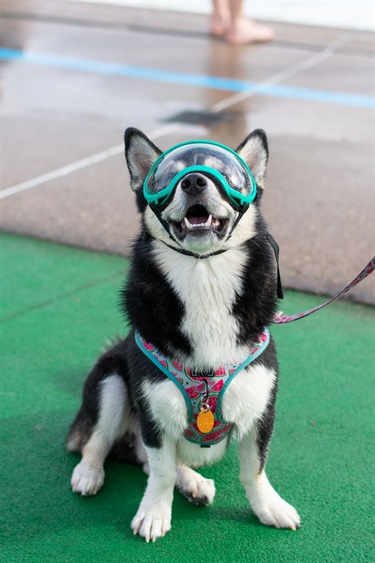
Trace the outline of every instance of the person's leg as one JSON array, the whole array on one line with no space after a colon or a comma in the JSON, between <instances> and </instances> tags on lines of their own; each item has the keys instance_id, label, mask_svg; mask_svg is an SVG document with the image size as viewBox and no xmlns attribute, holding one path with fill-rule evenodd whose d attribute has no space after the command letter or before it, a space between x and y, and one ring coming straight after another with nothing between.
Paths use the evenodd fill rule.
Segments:
<instances>
[{"instance_id":1,"label":"person's leg","mask_svg":"<svg viewBox=\"0 0 375 563\"><path fill-rule=\"evenodd\" d=\"M229 6L230 20L226 35L226 41L231 44L236 45L242 45L252 43L269 41L274 38L274 33L272 29L266 26L260 25L253 21L246 19L243 15L243 8L244 0L229 0ZM223 0L215 0L220 4Z\"/></svg>"},{"instance_id":2,"label":"person's leg","mask_svg":"<svg viewBox=\"0 0 375 563\"><path fill-rule=\"evenodd\" d=\"M213 6L213 10L211 18L210 31L212 35L220 37L225 34L229 25L230 21L229 0L212 0Z\"/></svg>"}]
</instances>

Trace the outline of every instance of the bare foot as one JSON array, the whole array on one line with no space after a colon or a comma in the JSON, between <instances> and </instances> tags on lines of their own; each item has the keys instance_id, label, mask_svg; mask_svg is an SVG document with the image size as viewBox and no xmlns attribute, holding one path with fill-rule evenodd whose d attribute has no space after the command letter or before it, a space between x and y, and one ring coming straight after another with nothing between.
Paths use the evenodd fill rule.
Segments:
<instances>
[{"instance_id":1,"label":"bare foot","mask_svg":"<svg viewBox=\"0 0 375 563\"><path fill-rule=\"evenodd\" d=\"M216 13L217 14L214 13L211 18L210 29L210 33L212 36L219 37L223 37L228 29L229 17L225 18L225 17Z\"/></svg>"},{"instance_id":2,"label":"bare foot","mask_svg":"<svg viewBox=\"0 0 375 563\"><path fill-rule=\"evenodd\" d=\"M271 28L258 24L251 20L241 19L233 25L226 35L226 40L229 44L236 45L243 45L261 42L271 41L274 37L274 32Z\"/></svg>"}]
</instances>

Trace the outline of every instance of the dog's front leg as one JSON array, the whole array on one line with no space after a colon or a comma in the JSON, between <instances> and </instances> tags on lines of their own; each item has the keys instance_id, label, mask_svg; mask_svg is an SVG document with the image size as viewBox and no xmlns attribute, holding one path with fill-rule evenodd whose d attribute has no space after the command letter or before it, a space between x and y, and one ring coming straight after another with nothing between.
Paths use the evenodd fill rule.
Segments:
<instances>
[{"instance_id":1,"label":"dog's front leg","mask_svg":"<svg viewBox=\"0 0 375 563\"><path fill-rule=\"evenodd\" d=\"M265 465L266 455L268 448L268 440L262 441L257 439L257 429L255 428L239 441L239 453L241 470L240 473L240 479L243 486L252 509L256 515L263 524L280 528L289 528L295 531L300 525L300 518L296 510L292 506L282 499L269 482L265 472Z\"/></svg>"},{"instance_id":2,"label":"dog's front leg","mask_svg":"<svg viewBox=\"0 0 375 563\"><path fill-rule=\"evenodd\" d=\"M160 448L156 448L146 447L149 465L149 474L147 487L137 513L133 519L131 524L134 534L138 534L145 538L147 543L151 540L154 542L157 538L162 537L171 529L171 516L174 486L176 479L176 442L165 434L162 438L162 444Z\"/></svg>"}]
</instances>

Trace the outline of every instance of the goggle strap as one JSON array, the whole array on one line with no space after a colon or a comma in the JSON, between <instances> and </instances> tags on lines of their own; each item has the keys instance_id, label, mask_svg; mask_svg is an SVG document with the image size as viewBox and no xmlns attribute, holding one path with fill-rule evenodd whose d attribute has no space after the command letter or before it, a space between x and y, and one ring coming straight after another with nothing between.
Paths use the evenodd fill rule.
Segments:
<instances>
[{"instance_id":1,"label":"goggle strap","mask_svg":"<svg viewBox=\"0 0 375 563\"><path fill-rule=\"evenodd\" d=\"M205 255L199 255L192 252L188 251L181 247L177 241L172 237L168 223L162 217L162 211L156 206L150 206L151 210L152 210L167 233L169 237L174 243L178 244L180 248L177 248L166 243L162 241L165 245L179 253L184 255L193 257L197 259L204 259L213 256L221 254L225 252L230 249L224 249ZM229 236L227 240L231 238L232 234L238 223L248 208L250 204L244 204L241 209L234 223Z\"/></svg>"},{"instance_id":2,"label":"goggle strap","mask_svg":"<svg viewBox=\"0 0 375 563\"><path fill-rule=\"evenodd\" d=\"M268 231L264 235L265 237L268 241L272 248L274 252L277 266L277 297L280 299L284 299L283 289L282 286L280 270L279 261L279 246L276 241Z\"/></svg>"},{"instance_id":3,"label":"goggle strap","mask_svg":"<svg viewBox=\"0 0 375 563\"><path fill-rule=\"evenodd\" d=\"M224 253L228 249L219 250L213 253L206 255L199 255L186 250L182 248L176 240L171 235L168 223L161 217L161 213L159 213L157 209L151 208L166 231L170 238L173 242L179 245L179 248L168 244L160 239L158 239L169 248L179 253L184 255L193 257L197 259L203 259L207 258L211 256L218 255ZM144 240L155 239L147 232L145 231Z\"/></svg>"},{"instance_id":4,"label":"goggle strap","mask_svg":"<svg viewBox=\"0 0 375 563\"><path fill-rule=\"evenodd\" d=\"M225 249L219 250L210 254L204 255L199 255L186 250L181 247L179 248L174 247L168 244L163 241L160 241L168 247L183 255L189 256L198 259L205 259L210 257L213 256L221 254L227 251L229 249Z\"/></svg>"},{"instance_id":5,"label":"goggle strap","mask_svg":"<svg viewBox=\"0 0 375 563\"><path fill-rule=\"evenodd\" d=\"M263 234L273 249L275 256L277 268L277 287L276 291L278 299L284 299L279 262L279 245L270 233L267 231ZM168 247L180 254L193 257L197 259L204 259L223 253L230 249L224 249L205 255L199 255L186 250L181 247L177 248L162 241L160 241ZM179 244L171 235L168 223L162 218L160 210L152 206L151 208L166 231L168 235L174 243ZM228 239L231 237L234 230L249 206L245 204L235 221ZM153 237L147 233L146 240Z\"/></svg>"},{"instance_id":6,"label":"goggle strap","mask_svg":"<svg viewBox=\"0 0 375 563\"><path fill-rule=\"evenodd\" d=\"M241 211L239 212L237 217L234 223L229 236L228 239L231 238L232 234L237 226L242 217L245 213L249 207L249 204L245 203L244 203L241 208Z\"/></svg>"},{"instance_id":7,"label":"goggle strap","mask_svg":"<svg viewBox=\"0 0 375 563\"><path fill-rule=\"evenodd\" d=\"M178 242L174 240L174 239L171 234L168 222L163 219L162 216L162 209L158 208L157 205L151 205L150 208L156 216L159 221L171 239L172 240L178 244Z\"/></svg>"}]
</instances>

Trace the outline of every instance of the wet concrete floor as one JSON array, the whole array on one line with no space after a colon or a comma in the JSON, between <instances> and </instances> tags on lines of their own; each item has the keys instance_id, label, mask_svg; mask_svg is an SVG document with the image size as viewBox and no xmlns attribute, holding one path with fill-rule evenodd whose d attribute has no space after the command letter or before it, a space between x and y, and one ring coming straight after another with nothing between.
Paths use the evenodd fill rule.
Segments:
<instances>
[{"instance_id":1,"label":"wet concrete floor","mask_svg":"<svg viewBox=\"0 0 375 563\"><path fill-rule=\"evenodd\" d=\"M123 130L130 125L144 130L162 150L174 143L193 138L209 138L236 147L251 130L261 126L267 133L271 152L263 207L271 232L280 244L283 281L286 287L331 295L349 282L373 256L374 241L373 34L369 33L275 23L276 41L264 45L231 47L207 35L207 16L58 1L2 1L2 73L1 92L2 114L2 157L1 228L7 231L113 253L126 254L139 225L122 150ZM374 304L374 282L370 277L349 294L356 300Z\"/></svg>"}]
</instances>

